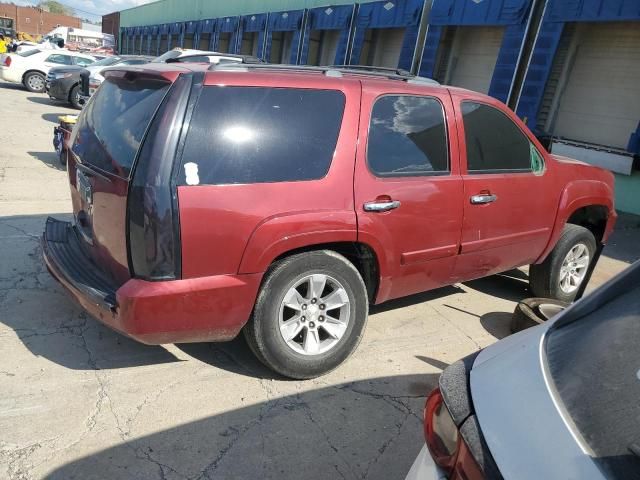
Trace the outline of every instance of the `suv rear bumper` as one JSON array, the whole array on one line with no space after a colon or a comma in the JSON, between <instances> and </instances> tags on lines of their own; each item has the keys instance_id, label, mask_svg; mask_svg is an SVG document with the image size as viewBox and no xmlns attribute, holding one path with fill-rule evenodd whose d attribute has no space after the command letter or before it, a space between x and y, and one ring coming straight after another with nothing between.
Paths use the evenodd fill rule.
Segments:
<instances>
[{"instance_id":1,"label":"suv rear bumper","mask_svg":"<svg viewBox=\"0 0 640 480\"><path fill-rule=\"evenodd\" d=\"M142 343L157 344L231 340L236 336L249 318L263 274L237 275L221 275L191 279L151 282L132 278L119 287L111 284L85 253L71 223L48 218L42 240L44 260L49 271L84 309L109 327Z\"/></svg>"}]
</instances>

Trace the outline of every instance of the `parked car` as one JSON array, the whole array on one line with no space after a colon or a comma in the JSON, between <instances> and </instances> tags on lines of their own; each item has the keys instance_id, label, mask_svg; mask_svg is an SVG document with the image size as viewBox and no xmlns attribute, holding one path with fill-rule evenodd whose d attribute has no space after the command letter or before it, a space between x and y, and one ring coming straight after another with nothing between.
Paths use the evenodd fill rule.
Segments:
<instances>
[{"instance_id":1,"label":"parked car","mask_svg":"<svg viewBox=\"0 0 640 480\"><path fill-rule=\"evenodd\" d=\"M425 409L425 443L406 480L451 479L518 479L640 479L640 316L640 260L603 286L544 324L509 337L448 367L441 375L438 388L428 398Z\"/></svg>"},{"instance_id":2,"label":"parked car","mask_svg":"<svg viewBox=\"0 0 640 480\"><path fill-rule=\"evenodd\" d=\"M33 49L22 52L6 54L0 56L0 79L9 82L23 84L27 90L37 93L44 93L46 85L46 77L50 70L55 67L76 65L82 67L88 66L96 60L93 57L85 54L63 50L45 50Z\"/></svg>"},{"instance_id":3,"label":"parked car","mask_svg":"<svg viewBox=\"0 0 640 480\"><path fill-rule=\"evenodd\" d=\"M206 63L214 65L225 63L263 63L262 60L252 56L229 54L222 54L216 52L176 48L150 61L157 63ZM92 73L89 80L89 97L93 95L104 79L103 75L99 73Z\"/></svg>"},{"instance_id":4,"label":"parked car","mask_svg":"<svg viewBox=\"0 0 640 480\"><path fill-rule=\"evenodd\" d=\"M537 296L570 298L576 292L599 245L605 243L617 218L613 205L613 175L607 171L547 153L513 111L491 97L395 72L270 65L151 64L109 69L99 90L80 114L67 164L76 224L49 219L43 236L46 266L85 309L111 327L147 344L230 340L243 331L254 353L273 370L290 377L310 378L333 370L353 352L363 336L369 305L531 264L531 284Z\"/></svg>"},{"instance_id":5,"label":"parked car","mask_svg":"<svg viewBox=\"0 0 640 480\"><path fill-rule=\"evenodd\" d=\"M263 63L263 61L254 56L233 54L224 53L191 49L175 48L157 57L152 61L155 63L207 63L211 64L230 63Z\"/></svg>"},{"instance_id":6,"label":"parked car","mask_svg":"<svg viewBox=\"0 0 640 480\"><path fill-rule=\"evenodd\" d=\"M108 57L93 63L85 67L76 66L58 67L51 69L47 75L45 89L51 98L59 100L68 101L74 108L81 109L84 102L82 98L81 79L81 73L84 69L88 70L89 75L99 75L102 70L107 67L117 65L137 65L147 63L153 59L150 57L130 55L131 56L116 56Z\"/></svg>"},{"instance_id":7,"label":"parked car","mask_svg":"<svg viewBox=\"0 0 640 480\"><path fill-rule=\"evenodd\" d=\"M105 68L113 66L130 65L140 65L148 63L154 60L154 58L150 56L138 55L117 55L113 56L107 57L105 59L95 63L89 69L89 96L92 95L104 78L101 73Z\"/></svg>"}]
</instances>

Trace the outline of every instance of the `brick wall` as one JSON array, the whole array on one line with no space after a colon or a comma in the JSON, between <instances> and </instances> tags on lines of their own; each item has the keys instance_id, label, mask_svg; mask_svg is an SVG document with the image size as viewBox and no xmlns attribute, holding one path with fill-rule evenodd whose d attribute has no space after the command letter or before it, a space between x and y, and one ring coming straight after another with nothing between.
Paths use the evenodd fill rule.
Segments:
<instances>
[{"instance_id":1,"label":"brick wall","mask_svg":"<svg viewBox=\"0 0 640 480\"><path fill-rule=\"evenodd\" d=\"M24 32L33 35L38 35L45 34L52 30L58 26L81 28L81 20L77 17L55 14L33 7L25 7L17 6L12 4L0 3L0 16L8 17L14 19L14 29L18 32Z\"/></svg>"}]
</instances>

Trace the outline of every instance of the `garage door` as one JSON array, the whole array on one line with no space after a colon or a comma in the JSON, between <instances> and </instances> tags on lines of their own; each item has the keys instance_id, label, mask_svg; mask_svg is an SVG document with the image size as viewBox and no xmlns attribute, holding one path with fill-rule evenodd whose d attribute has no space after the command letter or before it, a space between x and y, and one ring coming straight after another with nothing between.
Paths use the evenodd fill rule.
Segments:
<instances>
[{"instance_id":1,"label":"garage door","mask_svg":"<svg viewBox=\"0 0 640 480\"><path fill-rule=\"evenodd\" d=\"M390 68L397 68L406 30L403 28L391 28L387 29L370 29L366 32L359 64Z\"/></svg>"},{"instance_id":2,"label":"garage door","mask_svg":"<svg viewBox=\"0 0 640 480\"><path fill-rule=\"evenodd\" d=\"M571 68L563 88L559 93L556 117L553 129L554 134L568 139L616 148L626 149L631 133L635 131L640 117L640 25L636 23L623 23L582 24L576 29L575 46Z\"/></svg>"},{"instance_id":3,"label":"garage door","mask_svg":"<svg viewBox=\"0 0 640 480\"><path fill-rule=\"evenodd\" d=\"M455 32L449 66L449 70L445 82L449 84L483 93L488 93L504 34L504 27L459 27Z\"/></svg>"}]
</instances>

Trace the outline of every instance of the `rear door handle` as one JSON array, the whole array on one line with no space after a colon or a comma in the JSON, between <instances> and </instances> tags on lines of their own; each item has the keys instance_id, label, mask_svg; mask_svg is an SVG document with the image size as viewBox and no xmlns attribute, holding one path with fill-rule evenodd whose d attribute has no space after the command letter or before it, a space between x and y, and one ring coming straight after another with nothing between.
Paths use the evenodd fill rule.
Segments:
<instances>
[{"instance_id":1,"label":"rear door handle","mask_svg":"<svg viewBox=\"0 0 640 480\"><path fill-rule=\"evenodd\" d=\"M365 211L372 212L384 212L396 209L401 205L400 201L376 201L370 202L365 203L363 207Z\"/></svg>"},{"instance_id":2,"label":"rear door handle","mask_svg":"<svg viewBox=\"0 0 640 480\"><path fill-rule=\"evenodd\" d=\"M474 195L470 197L470 200L471 204L486 204L494 202L498 199L497 195L491 194L477 194L479 195Z\"/></svg>"}]
</instances>

